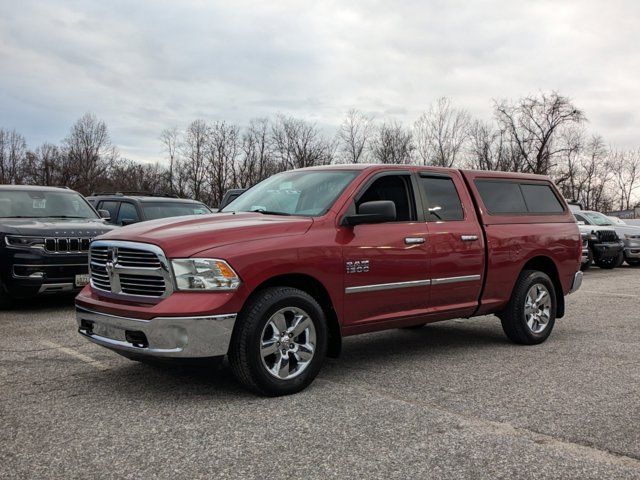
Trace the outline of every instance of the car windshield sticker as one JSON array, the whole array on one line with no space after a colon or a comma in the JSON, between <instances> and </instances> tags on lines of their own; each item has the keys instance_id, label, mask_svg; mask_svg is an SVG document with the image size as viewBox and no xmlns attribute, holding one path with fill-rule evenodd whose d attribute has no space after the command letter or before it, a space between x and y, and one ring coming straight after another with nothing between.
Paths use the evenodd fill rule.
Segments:
<instances>
[{"instance_id":1,"label":"car windshield sticker","mask_svg":"<svg viewBox=\"0 0 640 480\"><path fill-rule=\"evenodd\" d=\"M40 198L42 199L33 199L33 209L45 209L46 207L46 199L44 198Z\"/></svg>"}]
</instances>

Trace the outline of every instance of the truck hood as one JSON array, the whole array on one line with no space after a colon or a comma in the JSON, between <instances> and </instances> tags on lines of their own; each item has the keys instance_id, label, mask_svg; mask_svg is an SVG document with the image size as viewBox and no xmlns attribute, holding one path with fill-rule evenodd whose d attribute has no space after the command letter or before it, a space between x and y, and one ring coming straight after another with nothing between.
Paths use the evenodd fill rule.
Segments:
<instances>
[{"instance_id":1,"label":"truck hood","mask_svg":"<svg viewBox=\"0 0 640 480\"><path fill-rule=\"evenodd\" d=\"M248 213L223 213L177 217L136 223L111 232L100 238L106 240L122 240L148 243L160 246L169 258L189 257L208 249L234 243L277 237L287 237L304 234L314 222L311 218L268 215L246 212Z\"/></svg>"},{"instance_id":2,"label":"truck hood","mask_svg":"<svg viewBox=\"0 0 640 480\"><path fill-rule=\"evenodd\" d=\"M0 233L16 235L51 237L94 237L113 230L114 226L106 224L104 220L100 219L67 219L45 218L30 218L20 219L2 218L0 221Z\"/></svg>"}]
</instances>

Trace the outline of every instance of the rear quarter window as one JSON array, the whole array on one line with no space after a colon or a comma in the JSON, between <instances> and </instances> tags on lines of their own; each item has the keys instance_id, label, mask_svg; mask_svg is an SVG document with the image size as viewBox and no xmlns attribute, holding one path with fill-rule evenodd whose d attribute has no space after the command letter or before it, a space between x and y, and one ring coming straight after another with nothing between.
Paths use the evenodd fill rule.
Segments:
<instances>
[{"instance_id":1,"label":"rear quarter window","mask_svg":"<svg viewBox=\"0 0 640 480\"><path fill-rule=\"evenodd\" d=\"M532 183L511 181L477 179L475 183L480 196L489 213L494 215L507 214L543 214L564 213L564 207L549 184L541 183Z\"/></svg>"}]
</instances>

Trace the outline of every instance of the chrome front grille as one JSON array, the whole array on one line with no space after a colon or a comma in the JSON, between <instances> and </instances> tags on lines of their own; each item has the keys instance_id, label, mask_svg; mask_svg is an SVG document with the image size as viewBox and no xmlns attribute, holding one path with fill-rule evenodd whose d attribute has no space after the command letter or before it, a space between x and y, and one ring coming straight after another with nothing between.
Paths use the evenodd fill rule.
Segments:
<instances>
[{"instance_id":1,"label":"chrome front grille","mask_svg":"<svg viewBox=\"0 0 640 480\"><path fill-rule=\"evenodd\" d=\"M161 249L154 245L132 242L99 240L92 243L89 254L89 261L92 287L98 290L124 295L161 298L169 295L172 291L172 283L167 259Z\"/></svg>"},{"instance_id":2,"label":"chrome front grille","mask_svg":"<svg viewBox=\"0 0 640 480\"><path fill-rule=\"evenodd\" d=\"M45 246L45 251L49 253L84 253L88 252L92 238L85 238L47 237L44 242Z\"/></svg>"}]
</instances>

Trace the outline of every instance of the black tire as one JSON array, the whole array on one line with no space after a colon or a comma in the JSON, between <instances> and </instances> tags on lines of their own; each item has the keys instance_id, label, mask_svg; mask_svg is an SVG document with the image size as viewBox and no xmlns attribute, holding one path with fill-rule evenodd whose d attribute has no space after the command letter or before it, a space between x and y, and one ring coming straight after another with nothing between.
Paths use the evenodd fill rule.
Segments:
<instances>
[{"instance_id":1,"label":"black tire","mask_svg":"<svg viewBox=\"0 0 640 480\"><path fill-rule=\"evenodd\" d=\"M12 299L5 289L4 285L0 281L0 310L2 310L7 309L11 307L13 303Z\"/></svg>"},{"instance_id":2,"label":"black tire","mask_svg":"<svg viewBox=\"0 0 640 480\"><path fill-rule=\"evenodd\" d=\"M324 312L316 300L304 291L289 287L272 287L260 291L251 298L238 317L232 338L228 356L232 372L242 385L254 392L268 396L278 396L296 393L307 387L314 379L319 372L326 354L328 334ZM273 315L288 308L299 309L305 312L315 328L315 348L311 358L301 372L292 378L285 379L277 378L274 373L270 373L261 355L260 348L265 330ZM287 353L287 363L295 365L296 360ZM278 351L275 355L281 355Z\"/></svg>"},{"instance_id":3,"label":"black tire","mask_svg":"<svg viewBox=\"0 0 640 480\"><path fill-rule=\"evenodd\" d=\"M499 315L503 329L507 337L512 341L519 344L530 345L538 344L544 342L548 337L553 329L555 322L557 305L556 292L553 283L548 275L540 271L532 270L525 270L520 274L513 291L512 296L507 306ZM527 323L525 312L525 306L529 292L537 285L541 285L545 288L549 295L550 302L549 311L549 317L544 329L538 332L533 331Z\"/></svg>"},{"instance_id":4,"label":"black tire","mask_svg":"<svg viewBox=\"0 0 640 480\"><path fill-rule=\"evenodd\" d=\"M617 256L605 258L600 259L595 262L600 268L605 269L613 269L620 266L624 260L624 255L621 251Z\"/></svg>"},{"instance_id":5,"label":"black tire","mask_svg":"<svg viewBox=\"0 0 640 480\"><path fill-rule=\"evenodd\" d=\"M626 263L631 266L633 267L640 266L640 259L626 259Z\"/></svg>"}]
</instances>

